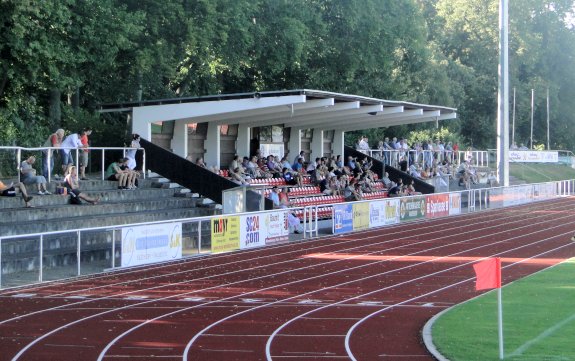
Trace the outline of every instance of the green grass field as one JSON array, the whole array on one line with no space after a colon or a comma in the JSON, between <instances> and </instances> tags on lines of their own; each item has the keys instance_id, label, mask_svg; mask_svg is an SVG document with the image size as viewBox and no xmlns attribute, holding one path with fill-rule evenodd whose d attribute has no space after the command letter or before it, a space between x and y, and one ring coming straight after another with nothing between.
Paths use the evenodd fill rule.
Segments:
<instances>
[{"instance_id":1,"label":"green grass field","mask_svg":"<svg viewBox=\"0 0 575 361\"><path fill-rule=\"evenodd\" d=\"M575 179L575 169L568 166L559 164L517 163L510 163L510 175L523 180L528 183L535 183L553 181L572 179Z\"/></svg>"},{"instance_id":2,"label":"green grass field","mask_svg":"<svg viewBox=\"0 0 575 361\"><path fill-rule=\"evenodd\" d=\"M505 356L504 360L562 361L575 360L575 259L571 259L561 264L504 286L502 290ZM438 350L451 361L478 361L499 360L497 317L497 292L494 290L455 307L444 314L437 320L432 329L433 340Z\"/></svg>"}]
</instances>

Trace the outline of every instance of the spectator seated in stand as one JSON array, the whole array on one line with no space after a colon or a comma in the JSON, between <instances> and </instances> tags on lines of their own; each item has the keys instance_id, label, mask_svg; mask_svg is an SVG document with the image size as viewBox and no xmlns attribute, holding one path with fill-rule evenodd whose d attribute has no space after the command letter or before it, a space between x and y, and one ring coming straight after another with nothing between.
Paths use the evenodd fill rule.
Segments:
<instances>
[{"instance_id":1,"label":"spectator seated in stand","mask_svg":"<svg viewBox=\"0 0 575 361\"><path fill-rule=\"evenodd\" d=\"M129 182L129 178L131 174L131 172L127 170L122 170L122 166L127 166L128 158L121 158L117 161L112 163L107 167L105 175L107 180L114 181L118 181L118 189L128 189Z\"/></svg>"},{"instance_id":2,"label":"spectator seated in stand","mask_svg":"<svg viewBox=\"0 0 575 361\"><path fill-rule=\"evenodd\" d=\"M285 166L282 170L282 176L285 181L286 185L296 185L300 188L303 184L303 180L302 175L296 172L292 171L286 167Z\"/></svg>"},{"instance_id":3,"label":"spectator seated in stand","mask_svg":"<svg viewBox=\"0 0 575 361\"><path fill-rule=\"evenodd\" d=\"M249 183L244 175L242 175L239 167L237 167L233 170L229 170L228 174L232 181L241 185L249 185Z\"/></svg>"},{"instance_id":4,"label":"spectator seated in stand","mask_svg":"<svg viewBox=\"0 0 575 361\"><path fill-rule=\"evenodd\" d=\"M408 195L421 195L421 192L417 192L415 189L415 181L412 179L409 184L405 187L405 194Z\"/></svg>"},{"instance_id":5,"label":"spectator seated in stand","mask_svg":"<svg viewBox=\"0 0 575 361\"><path fill-rule=\"evenodd\" d=\"M79 181L77 171L75 166L71 165L68 168L66 175L64 179L68 194L70 194L70 202L73 204L82 204L81 200L84 200L92 204L96 204L100 201L100 197L93 198L84 193L80 191Z\"/></svg>"},{"instance_id":6,"label":"spectator seated in stand","mask_svg":"<svg viewBox=\"0 0 575 361\"><path fill-rule=\"evenodd\" d=\"M494 171L491 171L488 176L487 181L488 185L491 187L495 187L499 186L499 184L498 180Z\"/></svg>"},{"instance_id":7,"label":"spectator seated in stand","mask_svg":"<svg viewBox=\"0 0 575 361\"><path fill-rule=\"evenodd\" d=\"M392 182L389 177L389 173L387 172L385 172L384 175L380 181L384 184L385 188L390 189L392 185Z\"/></svg>"},{"instance_id":8,"label":"spectator seated in stand","mask_svg":"<svg viewBox=\"0 0 575 361\"><path fill-rule=\"evenodd\" d=\"M1 180L0 182L0 196L11 197L15 197L17 192L17 187L20 191L26 208L31 208L35 207L31 205L30 202L34 197L28 195L27 190L25 186L22 182L13 182L9 185L5 185Z\"/></svg>"},{"instance_id":9,"label":"spectator seated in stand","mask_svg":"<svg viewBox=\"0 0 575 361\"><path fill-rule=\"evenodd\" d=\"M34 155L31 155L25 160L21 162L20 168L22 183L29 185L32 184L37 184L37 190L39 195L47 195L51 194L47 189L47 182L45 176L36 176L36 170L31 166L35 163L36 159Z\"/></svg>"},{"instance_id":10,"label":"spectator seated in stand","mask_svg":"<svg viewBox=\"0 0 575 361\"><path fill-rule=\"evenodd\" d=\"M353 178L345 188L343 193L345 200L345 201L350 202L363 200L362 199L359 183L356 182Z\"/></svg>"}]
</instances>

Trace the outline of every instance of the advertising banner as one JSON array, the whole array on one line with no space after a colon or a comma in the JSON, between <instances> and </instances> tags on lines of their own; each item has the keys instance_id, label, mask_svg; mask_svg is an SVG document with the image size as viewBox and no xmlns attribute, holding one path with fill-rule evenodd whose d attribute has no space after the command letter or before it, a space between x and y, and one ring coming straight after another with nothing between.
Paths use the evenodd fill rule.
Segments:
<instances>
[{"instance_id":1,"label":"advertising banner","mask_svg":"<svg viewBox=\"0 0 575 361\"><path fill-rule=\"evenodd\" d=\"M266 235L265 228L262 221L262 217L258 214L259 215L249 215L240 217L240 249L243 249L261 246L265 246L265 239Z\"/></svg>"},{"instance_id":2,"label":"advertising banner","mask_svg":"<svg viewBox=\"0 0 575 361\"><path fill-rule=\"evenodd\" d=\"M232 216L228 217L222 217L211 219L211 253L220 253L235 250L240 248L240 240L239 236L240 228L240 221L238 216Z\"/></svg>"},{"instance_id":3,"label":"advertising banner","mask_svg":"<svg viewBox=\"0 0 575 361\"><path fill-rule=\"evenodd\" d=\"M379 227L387 225L399 223L399 199L389 199L383 200L373 201L369 203L370 210L369 208L370 215L369 224L369 228Z\"/></svg>"},{"instance_id":4,"label":"advertising banner","mask_svg":"<svg viewBox=\"0 0 575 361\"><path fill-rule=\"evenodd\" d=\"M266 244L270 244L275 242L284 241L289 239L289 233L288 212L290 212L286 210L284 211L279 211L263 214L264 222L264 229L266 230L265 241Z\"/></svg>"},{"instance_id":5,"label":"advertising banner","mask_svg":"<svg viewBox=\"0 0 575 361\"><path fill-rule=\"evenodd\" d=\"M450 193L449 196L449 215L454 215L461 214L461 193Z\"/></svg>"},{"instance_id":6,"label":"advertising banner","mask_svg":"<svg viewBox=\"0 0 575 361\"><path fill-rule=\"evenodd\" d=\"M368 229L369 227L370 214L370 210L369 203L365 202L363 203L359 203L353 204L353 231Z\"/></svg>"},{"instance_id":7,"label":"advertising banner","mask_svg":"<svg viewBox=\"0 0 575 361\"><path fill-rule=\"evenodd\" d=\"M507 188L505 188L503 202L503 206L510 206L523 204L531 202L532 198L532 185L521 185L523 186L518 186Z\"/></svg>"},{"instance_id":8,"label":"advertising banner","mask_svg":"<svg viewBox=\"0 0 575 361\"><path fill-rule=\"evenodd\" d=\"M509 150L509 162L526 162L549 163L556 163L559 161L558 152L554 151L533 151Z\"/></svg>"},{"instance_id":9,"label":"advertising banner","mask_svg":"<svg viewBox=\"0 0 575 361\"><path fill-rule=\"evenodd\" d=\"M435 194L431 195L425 195L426 201L426 218L444 217L449 215L449 194Z\"/></svg>"},{"instance_id":10,"label":"advertising banner","mask_svg":"<svg viewBox=\"0 0 575 361\"><path fill-rule=\"evenodd\" d=\"M401 198L400 203L400 221L407 221L424 218L426 209L425 202L425 197L421 196L416 196L412 197Z\"/></svg>"},{"instance_id":11,"label":"advertising banner","mask_svg":"<svg viewBox=\"0 0 575 361\"><path fill-rule=\"evenodd\" d=\"M542 184L534 184L533 187L533 195L534 199L541 200L553 198L555 195L555 184L551 183L546 183Z\"/></svg>"},{"instance_id":12,"label":"advertising banner","mask_svg":"<svg viewBox=\"0 0 575 361\"><path fill-rule=\"evenodd\" d=\"M122 228L121 251L121 267L125 267L134 266L177 259L182 258L182 227L180 222L171 223L129 227Z\"/></svg>"},{"instance_id":13,"label":"advertising banner","mask_svg":"<svg viewBox=\"0 0 575 361\"><path fill-rule=\"evenodd\" d=\"M334 204L332 213L333 221L333 233L336 234L344 233L353 231L353 210L351 204Z\"/></svg>"},{"instance_id":14,"label":"advertising banner","mask_svg":"<svg viewBox=\"0 0 575 361\"><path fill-rule=\"evenodd\" d=\"M287 240L289 235L288 220L288 211L275 211L270 213L240 216L240 249L244 249L261 246L272 243Z\"/></svg>"},{"instance_id":15,"label":"advertising banner","mask_svg":"<svg viewBox=\"0 0 575 361\"><path fill-rule=\"evenodd\" d=\"M391 199L385 201L386 205L385 210L385 224L387 225L396 224L400 222L400 203L399 199Z\"/></svg>"},{"instance_id":16,"label":"advertising banner","mask_svg":"<svg viewBox=\"0 0 575 361\"><path fill-rule=\"evenodd\" d=\"M490 208L501 208L503 205L504 194L503 193L503 188L495 188L489 190L489 200Z\"/></svg>"}]
</instances>

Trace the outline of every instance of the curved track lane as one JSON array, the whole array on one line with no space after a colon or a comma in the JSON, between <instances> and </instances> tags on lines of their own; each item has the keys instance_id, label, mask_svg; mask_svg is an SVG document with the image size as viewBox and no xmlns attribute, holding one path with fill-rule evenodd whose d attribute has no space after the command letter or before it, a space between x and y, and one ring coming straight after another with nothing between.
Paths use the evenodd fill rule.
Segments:
<instances>
[{"instance_id":1,"label":"curved track lane","mask_svg":"<svg viewBox=\"0 0 575 361\"><path fill-rule=\"evenodd\" d=\"M325 360L432 359L420 344L419 331L427 319L445 308L474 296L472 264L483 257L498 256L504 258L504 282L509 282L575 255L575 244L569 240L575 229L574 198L563 199L391 227L375 230L179 262L7 291L0 293L0 347L6 359L90 359L113 360L157 357L180 360ZM34 297L17 297L24 292Z\"/></svg>"}]
</instances>

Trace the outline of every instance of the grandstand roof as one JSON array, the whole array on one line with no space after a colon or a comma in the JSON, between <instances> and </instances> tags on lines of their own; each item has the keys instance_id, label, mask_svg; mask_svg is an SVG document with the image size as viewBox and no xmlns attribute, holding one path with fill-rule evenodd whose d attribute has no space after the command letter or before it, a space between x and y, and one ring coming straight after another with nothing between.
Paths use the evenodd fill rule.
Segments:
<instances>
[{"instance_id":1,"label":"grandstand roof","mask_svg":"<svg viewBox=\"0 0 575 361\"><path fill-rule=\"evenodd\" d=\"M251 127L283 124L287 127L330 129L346 131L434 121L456 118L456 108L380 99L317 90L301 89L299 90L271 91L190 97L109 104L100 105L99 112L132 112L137 121L153 122L175 120L184 120L189 123L210 122L217 124L243 124Z\"/></svg>"}]
</instances>

